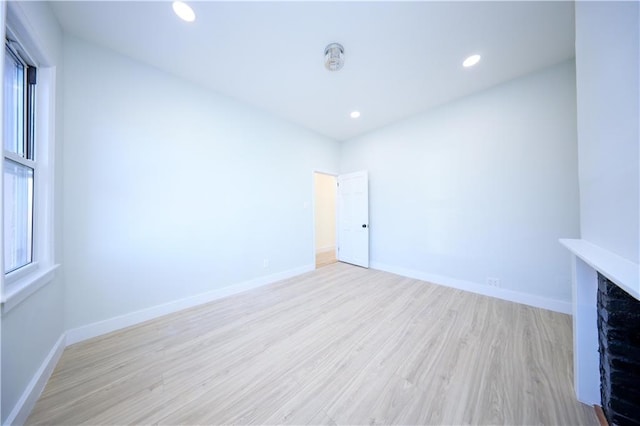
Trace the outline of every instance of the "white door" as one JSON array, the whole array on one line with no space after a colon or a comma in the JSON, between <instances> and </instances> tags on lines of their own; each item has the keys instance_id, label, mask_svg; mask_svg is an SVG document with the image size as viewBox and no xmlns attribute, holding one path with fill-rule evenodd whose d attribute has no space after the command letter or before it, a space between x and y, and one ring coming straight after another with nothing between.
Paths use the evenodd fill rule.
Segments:
<instances>
[{"instance_id":1,"label":"white door","mask_svg":"<svg viewBox=\"0 0 640 426\"><path fill-rule=\"evenodd\" d=\"M344 262L368 268L369 264L369 229L368 206L368 173L363 171L338 176L338 243L337 260Z\"/></svg>"}]
</instances>

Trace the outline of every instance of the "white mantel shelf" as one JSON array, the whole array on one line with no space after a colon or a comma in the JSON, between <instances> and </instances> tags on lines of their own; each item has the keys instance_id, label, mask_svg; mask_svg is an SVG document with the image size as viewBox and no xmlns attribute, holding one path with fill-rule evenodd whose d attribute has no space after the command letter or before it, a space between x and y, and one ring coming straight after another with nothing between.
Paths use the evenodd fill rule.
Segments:
<instances>
[{"instance_id":1,"label":"white mantel shelf","mask_svg":"<svg viewBox=\"0 0 640 426\"><path fill-rule=\"evenodd\" d=\"M635 298L640 300L640 265L582 239L560 239L559 241L574 254L594 269L599 272Z\"/></svg>"}]
</instances>

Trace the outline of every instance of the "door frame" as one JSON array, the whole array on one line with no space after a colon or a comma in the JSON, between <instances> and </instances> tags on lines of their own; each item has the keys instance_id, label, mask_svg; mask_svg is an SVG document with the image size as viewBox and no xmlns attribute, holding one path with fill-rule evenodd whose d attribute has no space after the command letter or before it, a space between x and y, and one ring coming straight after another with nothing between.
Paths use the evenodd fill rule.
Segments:
<instances>
[{"instance_id":1,"label":"door frame","mask_svg":"<svg viewBox=\"0 0 640 426\"><path fill-rule=\"evenodd\" d=\"M317 237L316 232L316 195L315 174L321 174L331 176L337 180L339 173L324 170L314 169L311 174L311 178L312 200L311 204L312 212L312 219L311 223L312 229L312 236L311 255L313 270L316 270L316 241ZM336 258L337 256L338 235L337 222L338 209L337 190L337 186L336 184L335 192L336 198L336 202L334 215L336 220L336 226L334 230L335 234L336 248Z\"/></svg>"}]
</instances>

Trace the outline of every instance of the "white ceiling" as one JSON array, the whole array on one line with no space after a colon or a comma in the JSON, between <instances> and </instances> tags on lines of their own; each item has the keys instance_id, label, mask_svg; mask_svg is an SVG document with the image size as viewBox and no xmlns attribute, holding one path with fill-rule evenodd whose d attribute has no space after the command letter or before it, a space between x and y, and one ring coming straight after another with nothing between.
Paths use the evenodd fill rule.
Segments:
<instances>
[{"instance_id":1,"label":"white ceiling","mask_svg":"<svg viewBox=\"0 0 640 426\"><path fill-rule=\"evenodd\" d=\"M54 1L51 5L64 30L68 33L104 46L270 112L337 140L345 140L449 101L573 57L574 53L574 2L190 2L198 17L194 23L186 23L175 17L170 2L94 1ZM324 49L330 42L339 42L345 47L345 66L340 72L329 72L324 67ZM482 54L482 60L475 68L466 69L461 66L463 59L473 53ZM357 108L363 114L359 119L350 119L349 113Z\"/></svg>"}]
</instances>

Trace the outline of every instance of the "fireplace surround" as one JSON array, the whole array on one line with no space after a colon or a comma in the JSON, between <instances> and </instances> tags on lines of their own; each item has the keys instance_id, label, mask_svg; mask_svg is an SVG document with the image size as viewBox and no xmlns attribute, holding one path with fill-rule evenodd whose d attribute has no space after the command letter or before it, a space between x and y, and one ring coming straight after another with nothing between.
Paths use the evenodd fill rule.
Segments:
<instances>
[{"instance_id":1,"label":"fireplace surround","mask_svg":"<svg viewBox=\"0 0 640 426\"><path fill-rule=\"evenodd\" d=\"M600 357L599 349L600 345L598 326L598 310L599 276L606 278L609 289L628 295L631 301L640 302L640 265L585 240L573 239L561 239L560 243L570 250L572 254L573 281L572 290L573 337L574 357L574 387L577 399L585 404L602 406L611 424L629 424L629 421L611 419L611 413L607 413L607 408L603 403L601 392ZM613 317L624 318L620 305L617 304L607 311L614 315L607 315L607 319ZM637 390L640 384L637 380L633 389ZM635 313L639 312L637 307L634 307Z\"/></svg>"}]
</instances>

